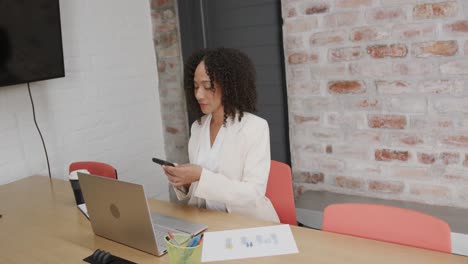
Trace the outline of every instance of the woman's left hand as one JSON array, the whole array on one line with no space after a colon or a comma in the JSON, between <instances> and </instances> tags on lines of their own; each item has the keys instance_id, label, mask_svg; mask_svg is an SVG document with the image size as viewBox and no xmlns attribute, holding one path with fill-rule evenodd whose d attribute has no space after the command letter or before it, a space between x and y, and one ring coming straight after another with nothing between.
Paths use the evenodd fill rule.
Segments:
<instances>
[{"instance_id":1,"label":"woman's left hand","mask_svg":"<svg viewBox=\"0 0 468 264\"><path fill-rule=\"evenodd\" d=\"M175 167L169 166L162 166L167 176L169 181L173 186L177 187L189 185L193 182L199 181L202 172L202 168L198 165L192 164L180 164Z\"/></svg>"}]
</instances>

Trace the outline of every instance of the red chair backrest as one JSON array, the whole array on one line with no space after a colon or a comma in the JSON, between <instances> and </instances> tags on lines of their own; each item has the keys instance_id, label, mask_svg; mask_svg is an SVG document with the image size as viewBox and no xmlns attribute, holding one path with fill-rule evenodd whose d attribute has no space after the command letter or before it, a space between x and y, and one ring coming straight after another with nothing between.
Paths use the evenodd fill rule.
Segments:
<instances>
[{"instance_id":1,"label":"red chair backrest","mask_svg":"<svg viewBox=\"0 0 468 264\"><path fill-rule=\"evenodd\" d=\"M80 162L74 162L70 164L69 169L69 173L76 170L83 169L87 170L92 174L96 175L110 178L115 179L117 179L117 173L116 169L112 166L108 164L100 162L90 161L82 161Z\"/></svg>"},{"instance_id":2,"label":"red chair backrest","mask_svg":"<svg viewBox=\"0 0 468 264\"><path fill-rule=\"evenodd\" d=\"M295 204L293 190L291 171L290 166L284 163L272 160L271 163L270 172L266 191L266 195L272 203L279 217L281 223L293 225L297 225Z\"/></svg>"},{"instance_id":3,"label":"red chair backrest","mask_svg":"<svg viewBox=\"0 0 468 264\"><path fill-rule=\"evenodd\" d=\"M451 231L449 225L444 221L435 217L417 211L389 206L373 204L332 204L325 208L323 218L322 230L332 232L388 242L422 248L426 249L451 253Z\"/></svg>"}]
</instances>

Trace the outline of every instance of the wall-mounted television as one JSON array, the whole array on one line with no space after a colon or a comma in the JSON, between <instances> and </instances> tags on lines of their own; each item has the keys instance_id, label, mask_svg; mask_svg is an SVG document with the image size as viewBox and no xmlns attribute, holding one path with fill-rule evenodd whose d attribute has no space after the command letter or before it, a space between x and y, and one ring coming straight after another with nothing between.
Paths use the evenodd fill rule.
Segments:
<instances>
[{"instance_id":1,"label":"wall-mounted television","mask_svg":"<svg viewBox=\"0 0 468 264\"><path fill-rule=\"evenodd\" d=\"M4 86L61 77L65 76L63 57L62 39L60 17L59 0L0 0L0 86Z\"/></svg>"}]
</instances>

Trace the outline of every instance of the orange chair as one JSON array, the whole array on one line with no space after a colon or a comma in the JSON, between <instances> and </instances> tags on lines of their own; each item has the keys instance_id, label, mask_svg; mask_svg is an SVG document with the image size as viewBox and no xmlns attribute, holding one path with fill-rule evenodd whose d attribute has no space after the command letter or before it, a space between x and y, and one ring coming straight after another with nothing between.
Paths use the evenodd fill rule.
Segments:
<instances>
[{"instance_id":1,"label":"orange chair","mask_svg":"<svg viewBox=\"0 0 468 264\"><path fill-rule=\"evenodd\" d=\"M117 179L117 170L112 166L108 164L100 162L90 161L82 161L80 162L74 162L70 164L69 169L69 173L70 173L76 170L83 169L87 170L92 174L96 175L110 178L115 179Z\"/></svg>"},{"instance_id":2,"label":"orange chair","mask_svg":"<svg viewBox=\"0 0 468 264\"><path fill-rule=\"evenodd\" d=\"M411 246L432 250L451 253L451 231L449 225L444 221L435 217L412 210L389 206L373 204L332 204L325 208L323 218L322 230L337 233L354 236Z\"/></svg>"},{"instance_id":3,"label":"orange chair","mask_svg":"<svg viewBox=\"0 0 468 264\"><path fill-rule=\"evenodd\" d=\"M290 166L284 163L272 160L271 163L270 172L266 192L266 197L268 197L272 203L279 217L281 223L293 225L297 225L295 204L293 190L291 171Z\"/></svg>"}]
</instances>

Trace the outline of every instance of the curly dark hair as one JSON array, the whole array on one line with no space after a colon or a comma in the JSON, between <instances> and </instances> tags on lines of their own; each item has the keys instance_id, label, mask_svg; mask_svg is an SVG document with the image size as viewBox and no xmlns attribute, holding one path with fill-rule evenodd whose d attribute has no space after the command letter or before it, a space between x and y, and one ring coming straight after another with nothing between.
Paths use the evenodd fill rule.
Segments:
<instances>
[{"instance_id":1,"label":"curly dark hair","mask_svg":"<svg viewBox=\"0 0 468 264\"><path fill-rule=\"evenodd\" d=\"M214 81L222 88L222 97L221 102L224 108L224 120L223 124L225 125L228 118L234 120L237 113L239 113L238 119L240 122L245 112L256 112L256 98L257 98L255 81L256 73L252 62L247 55L237 49L225 48L218 48L214 49L206 49L200 50L191 55L185 64L184 77L184 87L189 109L200 123L203 114L195 97L194 90L194 74L197 67L204 60L207 75L208 75L211 81L211 87L214 87Z\"/></svg>"}]
</instances>

